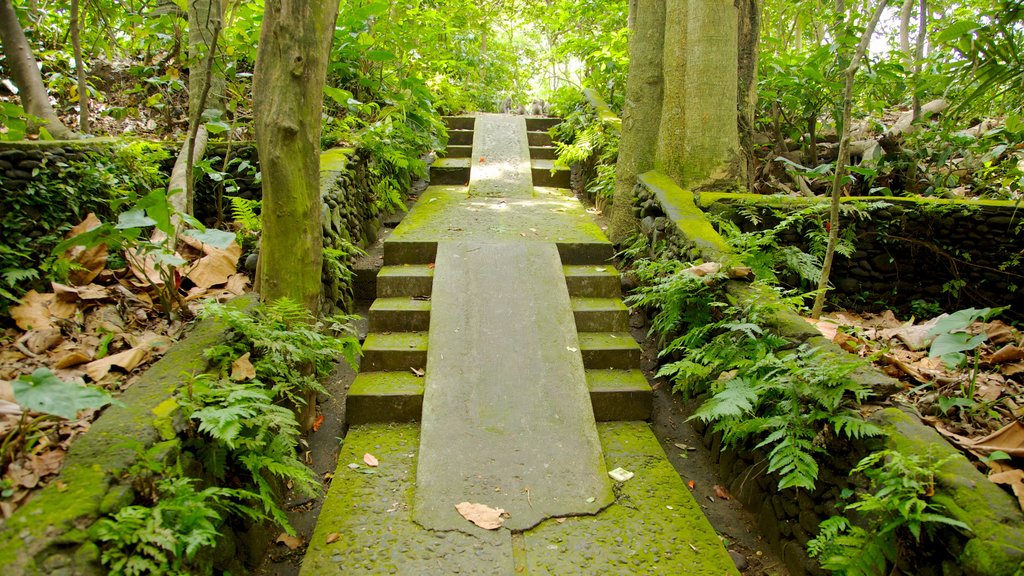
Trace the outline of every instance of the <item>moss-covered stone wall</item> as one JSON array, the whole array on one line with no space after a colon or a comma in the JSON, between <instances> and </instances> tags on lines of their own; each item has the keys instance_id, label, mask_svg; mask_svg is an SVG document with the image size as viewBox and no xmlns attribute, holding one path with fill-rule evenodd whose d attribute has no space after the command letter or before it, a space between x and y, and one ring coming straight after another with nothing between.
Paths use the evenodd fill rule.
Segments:
<instances>
[{"instance_id":1,"label":"moss-covered stone wall","mask_svg":"<svg viewBox=\"0 0 1024 576\"><path fill-rule=\"evenodd\" d=\"M1010 305L1013 311L1024 314L1024 215L1014 202L903 198L845 198L842 225L852 231L853 253L849 256L837 255L830 277L836 290L829 296L844 306L859 309L892 309L910 312L915 301L946 309ZM741 194L698 194L697 204L711 214L730 219L748 231L775 225L783 215L817 204L823 208L815 217L823 221L827 219L827 200ZM808 248L805 237L795 230L780 235L780 243ZM750 214L757 214L758 224L751 223Z\"/></svg>"},{"instance_id":2,"label":"moss-covered stone wall","mask_svg":"<svg viewBox=\"0 0 1024 576\"><path fill-rule=\"evenodd\" d=\"M805 543L816 535L819 522L840 512L842 490L857 487L849 473L861 457L876 449L889 448L912 454L934 453L939 460L948 455L952 458L941 467L934 499L943 505L949 516L972 526L970 534L952 529L942 533L941 546L932 551L933 564L913 567L917 575L1011 576L1024 570L1024 518L1016 499L979 473L967 459L916 416L888 407L868 417L884 430L883 437L855 442L839 442L828 447L828 457L820 460L819 478L815 490L778 490L779 477L767 471L767 454L757 449L726 449L721 444L722 435L697 424L731 493L756 515L758 532L784 557L790 575L825 574L805 552ZM636 213L652 248L651 257L691 260L720 261L730 249L701 211L693 195L656 171L641 175L636 192ZM804 343L839 354L846 354L776 298L770 290L732 280L727 286L728 298L741 302L777 300L770 307L778 310L765 327L795 345ZM851 375L886 398L899 384L873 368L863 367Z\"/></svg>"}]
</instances>

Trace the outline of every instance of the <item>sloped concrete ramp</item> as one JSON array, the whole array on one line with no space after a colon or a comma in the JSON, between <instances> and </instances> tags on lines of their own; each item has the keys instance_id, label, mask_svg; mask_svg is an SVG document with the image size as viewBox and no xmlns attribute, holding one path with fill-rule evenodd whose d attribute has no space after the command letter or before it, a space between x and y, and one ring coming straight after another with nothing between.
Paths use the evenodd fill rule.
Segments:
<instances>
[{"instance_id":1,"label":"sloped concrete ramp","mask_svg":"<svg viewBox=\"0 0 1024 576\"><path fill-rule=\"evenodd\" d=\"M480 503L507 511L506 527L515 531L531 528L546 518L596 513L612 502L613 496L600 448L569 297L559 254L554 244L530 242L510 243L439 243L434 282L415 511L415 520L431 530L470 530L474 527L455 511L460 502Z\"/></svg>"}]
</instances>

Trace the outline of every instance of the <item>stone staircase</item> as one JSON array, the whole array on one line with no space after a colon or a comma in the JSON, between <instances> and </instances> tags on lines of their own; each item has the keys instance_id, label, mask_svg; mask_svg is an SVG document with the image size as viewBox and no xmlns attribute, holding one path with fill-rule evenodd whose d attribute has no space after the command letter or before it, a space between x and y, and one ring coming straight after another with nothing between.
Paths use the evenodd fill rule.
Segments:
<instances>
[{"instance_id":1,"label":"stone staircase","mask_svg":"<svg viewBox=\"0 0 1024 576\"><path fill-rule=\"evenodd\" d=\"M553 148L546 131L554 120L527 118L522 153L529 143L529 176L535 180L526 196L518 183L509 196L474 196L474 161L484 154L475 116L446 118L451 136L448 150L431 170L432 185L384 244L384 261L377 278L361 370L347 394L348 430L334 479L303 562L302 574L737 574L729 556L647 426L652 406L652 392L640 369L640 347L629 334L628 312L621 299L619 274L609 262L613 249L567 189L568 170L551 172ZM566 470L580 477L561 484L571 497L574 484L593 486L595 499L557 497L540 479L567 462L546 460L567 437L525 441L518 434L536 435L536 426L562 426L558 375L549 398L542 383L551 369L535 370L530 362L547 362L560 375L560 353L582 373L580 394L591 402L580 424L593 435L599 469ZM545 253L567 308L529 318L530 301L547 310L548 287L530 292L493 278L509 271L491 255L520 254L514 278L530 282L530 259ZM512 515L505 529L486 531L465 522L453 512L461 490L471 491L468 500L504 502ZM484 386L487 395L451 409L472 411L474 415L451 412L451 429L446 423L443 387L424 403L431 386L455 384L462 374ZM564 343L529 351L531 336L521 326L542 326L558 317L575 324ZM621 466L636 475L605 494L596 486L609 483L606 472ZM499 461L537 470L488 469L488 453L473 453L477 436ZM494 269L477 278L465 277L473 257ZM475 428L480 411L494 411L493 425ZM448 334L479 350L461 355ZM499 326L506 305L519 328ZM468 317L454 318L459 297L465 297ZM364 453L374 454L381 466L369 467L362 461ZM542 398L515 391L520 387L539 390ZM506 439L493 435L526 426ZM436 284L440 270L446 270L442 290ZM506 329L512 349L503 352ZM480 327L477 315L493 325ZM475 345L481 338L498 344ZM431 340L443 347L428 351Z\"/></svg>"}]
</instances>

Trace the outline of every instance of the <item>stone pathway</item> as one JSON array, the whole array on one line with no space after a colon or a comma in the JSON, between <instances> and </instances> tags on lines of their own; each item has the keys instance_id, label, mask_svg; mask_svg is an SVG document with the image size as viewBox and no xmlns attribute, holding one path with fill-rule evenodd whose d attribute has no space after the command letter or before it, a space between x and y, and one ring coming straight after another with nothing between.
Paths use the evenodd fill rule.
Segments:
<instances>
[{"instance_id":1,"label":"stone pathway","mask_svg":"<svg viewBox=\"0 0 1024 576\"><path fill-rule=\"evenodd\" d=\"M537 181L564 182L550 174L550 144L543 125L515 116L485 115L449 119L453 145L443 166L445 181L469 184L431 187L385 243L385 265L378 277L378 299L372 307L361 372L349 392L346 415L353 426L346 437L336 472L303 563L302 574L652 574L725 575L737 573L728 554L644 421L650 414L650 389L638 370L639 348L629 335L608 241L568 190L536 186ZM503 527L487 531L466 521L454 507L464 501L506 510ZM635 474L629 481L613 481L607 473L620 467ZM364 454L374 455L380 465L366 465Z\"/></svg>"}]
</instances>

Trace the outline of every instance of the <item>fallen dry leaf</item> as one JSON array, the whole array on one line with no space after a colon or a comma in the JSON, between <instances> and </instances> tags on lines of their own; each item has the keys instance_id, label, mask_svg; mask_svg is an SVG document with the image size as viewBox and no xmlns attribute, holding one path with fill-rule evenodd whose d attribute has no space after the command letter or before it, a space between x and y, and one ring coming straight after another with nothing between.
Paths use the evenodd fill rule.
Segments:
<instances>
[{"instance_id":1,"label":"fallen dry leaf","mask_svg":"<svg viewBox=\"0 0 1024 576\"><path fill-rule=\"evenodd\" d=\"M69 279L72 284L83 285L91 283L105 268L108 254L108 248L104 243L88 248L81 246L71 247L64 256L82 268L73 270L69 274ZM100 221L93 213L89 213L83 221L69 230L65 238L71 238L101 225Z\"/></svg>"},{"instance_id":2,"label":"fallen dry leaf","mask_svg":"<svg viewBox=\"0 0 1024 576\"><path fill-rule=\"evenodd\" d=\"M693 480L691 480L687 482L687 486L692 490L693 489L695 489L695 484L697 483Z\"/></svg>"},{"instance_id":3,"label":"fallen dry leaf","mask_svg":"<svg viewBox=\"0 0 1024 576\"><path fill-rule=\"evenodd\" d=\"M371 454L367 453L363 457L364 463L371 467L375 467L379 466L379 460Z\"/></svg>"},{"instance_id":4,"label":"fallen dry leaf","mask_svg":"<svg viewBox=\"0 0 1024 576\"><path fill-rule=\"evenodd\" d=\"M58 449L56 450L49 450L39 455L32 455L30 458L30 465L37 476L42 477L58 473L62 465L66 452Z\"/></svg>"},{"instance_id":5,"label":"fallen dry leaf","mask_svg":"<svg viewBox=\"0 0 1024 576\"><path fill-rule=\"evenodd\" d=\"M231 368L231 372L230 379L238 381L245 381L256 377L256 371L249 359L250 353L247 352L232 363Z\"/></svg>"},{"instance_id":6,"label":"fallen dry leaf","mask_svg":"<svg viewBox=\"0 0 1024 576\"><path fill-rule=\"evenodd\" d=\"M16 402L11 383L5 380L0 380L0 401Z\"/></svg>"},{"instance_id":7,"label":"fallen dry leaf","mask_svg":"<svg viewBox=\"0 0 1024 576\"><path fill-rule=\"evenodd\" d=\"M324 422L325 418L323 414L318 414L313 423L312 428L313 432L317 432L320 428Z\"/></svg>"},{"instance_id":8,"label":"fallen dry leaf","mask_svg":"<svg viewBox=\"0 0 1024 576\"><path fill-rule=\"evenodd\" d=\"M134 348L91 362L85 366L86 374L94 381L98 381L108 374L111 368L115 366L122 368L125 372L129 372L146 359L147 354L146 350L139 348Z\"/></svg>"},{"instance_id":9,"label":"fallen dry leaf","mask_svg":"<svg viewBox=\"0 0 1024 576\"><path fill-rule=\"evenodd\" d=\"M414 368L416 367L412 367L410 368L414 375L418 377L424 377L425 373L425 370Z\"/></svg>"},{"instance_id":10,"label":"fallen dry leaf","mask_svg":"<svg viewBox=\"0 0 1024 576\"><path fill-rule=\"evenodd\" d=\"M237 263L241 253L241 247L236 243L232 243L227 249L221 250L207 246L203 246L207 254L197 260L186 276L200 288L208 288L227 283L230 277L236 274Z\"/></svg>"},{"instance_id":11,"label":"fallen dry leaf","mask_svg":"<svg viewBox=\"0 0 1024 576\"><path fill-rule=\"evenodd\" d=\"M282 533L275 541L275 543L281 543L288 547L291 550L295 550L300 547L303 543L302 539L290 535L286 533Z\"/></svg>"},{"instance_id":12,"label":"fallen dry leaf","mask_svg":"<svg viewBox=\"0 0 1024 576\"><path fill-rule=\"evenodd\" d=\"M721 264L716 262L708 262L700 265L691 267L683 271L683 273L688 273L698 277L702 277L718 273L721 269Z\"/></svg>"},{"instance_id":13,"label":"fallen dry leaf","mask_svg":"<svg viewBox=\"0 0 1024 576\"><path fill-rule=\"evenodd\" d=\"M229 277L225 286L226 291L237 296L243 294L250 281L249 276L239 273Z\"/></svg>"},{"instance_id":14,"label":"fallen dry leaf","mask_svg":"<svg viewBox=\"0 0 1024 576\"><path fill-rule=\"evenodd\" d=\"M732 496L726 488L716 483L713 487L714 493L717 498L725 500L731 500Z\"/></svg>"},{"instance_id":15,"label":"fallen dry leaf","mask_svg":"<svg viewBox=\"0 0 1024 576\"><path fill-rule=\"evenodd\" d=\"M35 290L31 290L22 297L20 304L9 309L10 316L15 322L17 326L23 330L45 330L54 328L48 306L54 299L54 294L40 294Z\"/></svg>"},{"instance_id":16,"label":"fallen dry leaf","mask_svg":"<svg viewBox=\"0 0 1024 576\"><path fill-rule=\"evenodd\" d=\"M456 505L457 511L467 520L481 528L488 530L494 530L500 528L507 517L505 511L500 508L492 508L483 504L475 503L463 502Z\"/></svg>"},{"instance_id":17,"label":"fallen dry leaf","mask_svg":"<svg viewBox=\"0 0 1024 576\"><path fill-rule=\"evenodd\" d=\"M50 328L46 329L29 331L25 336L25 345L32 353L39 354L45 352L53 348L59 344L64 340L60 330L56 328Z\"/></svg>"},{"instance_id":18,"label":"fallen dry leaf","mask_svg":"<svg viewBox=\"0 0 1024 576\"><path fill-rule=\"evenodd\" d=\"M342 534L334 532L335 533L329 533L326 538L326 543L331 544L340 540Z\"/></svg>"},{"instance_id":19,"label":"fallen dry leaf","mask_svg":"<svg viewBox=\"0 0 1024 576\"><path fill-rule=\"evenodd\" d=\"M991 482L998 484L1009 485L1017 498L1020 506L1024 511L1024 471L1017 469L1012 469L1007 471L992 474L988 477Z\"/></svg>"},{"instance_id":20,"label":"fallen dry leaf","mask_svg":"<svg viewBox=\"0 0 1024 576\"><path fill-rule=\"evenodd\" d=\"M1019 333L1010 326L998 319L982 325L984 330L990 342L996 345L1016 342L1019 338Z\"/></svg>"},{"instance_id":21,"label":"fallen dry leaf","mask_svg":"<svg viewBox=\"0 0 1024 576\"><path fill-rule=\"evenodd\" d=\"M1015 362L1022 360L1024 360L1024 349L1011 344L1007 344L987 358L987 362L991 364L1001 364Z\"/></svg>"}]
</instances>

